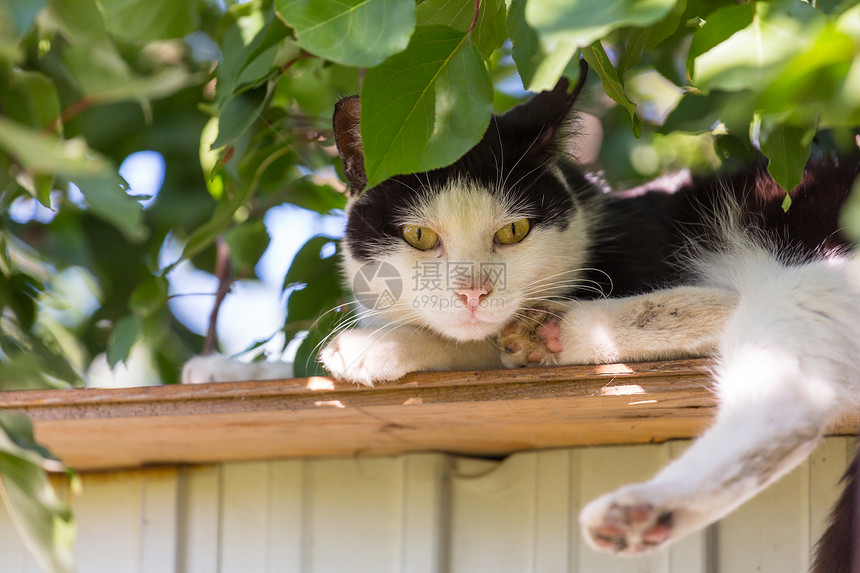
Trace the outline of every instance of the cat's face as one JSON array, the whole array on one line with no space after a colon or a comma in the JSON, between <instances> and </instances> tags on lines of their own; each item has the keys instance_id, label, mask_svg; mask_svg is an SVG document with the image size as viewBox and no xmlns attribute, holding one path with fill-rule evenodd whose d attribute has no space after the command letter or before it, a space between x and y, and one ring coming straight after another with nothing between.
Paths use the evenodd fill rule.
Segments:
<instances>
[{"instance_id":1,"label":"cat's face","mask_svg":"<svg viewBox=\"0 0 860 573\"><path fill-rule=\"evenodd\" d=\"M559 195L555 207L562 215L550 223L539 202L522 201L522 196L484 187L481 182L462 178L453 179L431 188L422 188L417 178L414 183L421 191L400 190L403 199L398 203L357 200L351 207L345 243L345 272L360 299L388 322L426 326L445 336L460 340L481 339L499 332L523 307L544 297L560 295L570 291L583 261L588 223L581 219L572 204L563 201L570 196L563 183L549 179L541 183ZM364 224L366 210L384 208L391 226L368 226ZM384 292L399 290L390 299ZM393 271L384 277L384 268ZM372 190L363 197L371 199Z\"/></svg>"},{"instance_id":2,"label":"cat's face","mask_svg":"<svg viewBox=\"0 0 860 573\"><path fill-rule=\"evenodd\" d=\"M387 322L428 327L441 335L458 340L476 340L498 333L521 309L542 299L571 292L586 256L589 222L586 212L575 204L574 193L554 161L555 129L572 101L562 87L546 96L535 113L534 101L493 120L482 141L454 165L425 173L397 176L350 198L344 249L344 272L359 301L368 309L367 315L381 317ZM334 124L347 175L353 188L363 186L363 157L347 152L360 149L360 142L346 139L343 120L339 134L337 113ZM352 113L357 121L357 99ZM353 124L350 135L358 134Z\"/></svg>"}]
</instances>

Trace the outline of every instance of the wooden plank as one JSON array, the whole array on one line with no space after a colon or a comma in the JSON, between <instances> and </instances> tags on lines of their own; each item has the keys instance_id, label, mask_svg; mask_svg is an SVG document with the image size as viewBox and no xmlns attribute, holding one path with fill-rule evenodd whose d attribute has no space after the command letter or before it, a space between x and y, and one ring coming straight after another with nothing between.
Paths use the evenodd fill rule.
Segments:
<instances>
[{"instance_id":1,"label":"wooden plank","mask_svg":"<svg viewBox=\"0 0 860 573\"><path fill-rule=\"evenodd\" d=\"M572 487L578 487L578 475L574 476L572 458L578 459L571 450L554 450L536 453L537 458L535 500L535 523L534 538L535 552L532 570L536 573L567 573L574 551L571 545L577 545L579 537L578 516L578 507L573 505Z\"/></svg>"},{"instance_id":2,"label":"wooden plank","mask_svg":"<svg viewBox=\"0 0 860 573\"><path fill-rule=\"evenodd\" d=\"M303 573L329 573L333 572L372 573L400 571L400 553L402 546L404 457L351 460L314 460L307 462L306 525L304 532L304 561L302 569Z\"/></svg>"},{"instance_id":3,"label":"wooden plank","mask_svg":"<svg viewBox=\"0 0 860 573\"><path fill-rule=\"evenodd\" d=\"M717 570L708 563L711 559L711 552L715 550L710 547L713 533L709 527L708 529L694 533L669 546L669 573L706 573ZM693 442L687 441L675 441L667 444L670 459L677 459L683 452Z\"/></svg>"},{"instance_id":4,"label":"wooden plank","mask_svg":"<svg viewBox=\"0 0 860 573\"><path fill-rule=\"evenodd\" d=\"M222 472L222 514L220 547L221 555L219 571L226 573L267 573L267 545L269 476L267 464L263 462L252 462L224 465Z\"/></svg>"},{"instance_id":5,"label":"wooden plank","mask_svg":"<svg viewBox=\"0 0 860 573\"><path fill-rule=\"evenodd\" d=\"M462 459L455 460L455 467L451 482L450 564L447 570L453 573L493 572L498 573L535 573L535 535L537 472L537 453L525 453L507 458L502 462Z\"/></svg>"},{"instance_id":6,"label":"wooden plank","mask_svg":"<svg viewBox=\"0 0 860 573\"><path fill-rule=\"evenodd\" d=\"M306 461L302 460L269 461L269 487L267 545L267 573L302 573L302 562L304 531L305 482L304 477Z\"/></svg>"},{"instance_id":7,"label":"wooden plank","mask_svg":"<svg viewBox=\"0 0 860 573\"><path fill-rule=\"evenodd\" d=\"M399 568L393 570L403 573L436 573L445 570L444 565L447 549L448 502L446 482L449 475L449 461L446 456L437 454L412 454L404 457L402 535Z\"/></svg>"},{"instance_id":8,"label":"wooden plank","mask_svg":"<svg viewBox=\"0 0 860 573\"><path fill-rule=\"evenodd\" d=\"M810 475L808 460L751 500L724 518L718 525L718 560L720 571L753 571L791 573L807 573L810 550L809 543L809 518L810 512L809 479Z\"/></svg>"},{"instance_id":9,"label":"wooden plank","mask_svg":"<svg viewBox=\"0 0 860 573\"><path fill-rule=\"evenodd\" d=\"M411 374L397 383L368 388L336 383L326 378L114 389L93 389L11 392L0 394L0 408L25 412L35 421L36 437L78 470L134 467L149 464L254 460L295 457L381 455L426 451L498 456L524 450L582 445L651 443L698 435L711 419L715 402L709 388L708 360L684 360L671 362ZM857 425L851 420L835 430L840 433L852 432Z\"/></svg>"},{"instance_id":10,"label":"wooden plank","mask_svg":"<svg viewBox=\"0 0 860 573\"><path fill-rule=\"evenodd\" d=\"M27 552L20 538L4 503L0 499L0 554L2 561L2 566L4 570L15 571L25 571L25 564L27 560Z\"/></svg>"},{"instance_id":11,"label":"wooden plank","mask_svg":"<svg viewBox=\"0 0 860 573\"><path fill-rule=\"evenodd\" d=\"M180 474L179 485L178 568L182 573L210 573L218 570L220 553L221 497L221 466L200 466L191 468L183 468Z\"/></svg>"},{"instance_id":12,"label":"wooden plank","mask_svg":"<svg viewBox=\"0 0 860 573\"><path fill-rule=\"evenodd\" d=\"M77 539L75 547L75 559L79 573L113 573L120 571L127 573L136 573L140 571L139 565L142 519L142 499L143 481L141 472L128 472L82 474L82 496L71 498L77 529Z\"/></svg>"},{"instance_id":13,"label":"wooden plank","mask_svg":"<svg viewBox=\"0 0 860 573\"><path fill-rule=\"evenodd\" d=\"M157 468L142 472L142 503L141 518L140 573L176 573L177 567L178 484L178 470L174 468Z\"/></svg>"}]
</instances>

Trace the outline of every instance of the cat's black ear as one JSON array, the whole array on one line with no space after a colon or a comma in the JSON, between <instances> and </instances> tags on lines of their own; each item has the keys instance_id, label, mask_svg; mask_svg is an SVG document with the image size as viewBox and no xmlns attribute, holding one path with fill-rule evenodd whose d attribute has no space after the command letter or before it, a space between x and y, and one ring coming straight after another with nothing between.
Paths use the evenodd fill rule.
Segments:
<instances>
[{"instance_id":1,"label":"cat's black ear","mask_svg":"<svg viewBox=\"0 0 860 573\"><path fill-rule=\"evenodd\" d=\"M563 76L551 91L540 92L528 101L516 106L496 119L500 127L512 136L517 136L533 143L532 150L541 151L553 146L560 127L563 125L585 83L588 73L588 66L584 60L579 61L579 77L575 86L571 90L569 80Z\"/></svg>"},{"instance_id":2,"label":"cat's black ear","mask_svg":"<svg viewBox=\"0 0 860 573\"><path fill-rule=\"evenodd\" d=\"M360 101L357 95L342 99L336 104L333 116L333 127L336 146L342 161L344 170L348 182L347 195L359 195L367 185L367 179L364 167L364 156L360 132Z\"/></svg>"}]
</instances>

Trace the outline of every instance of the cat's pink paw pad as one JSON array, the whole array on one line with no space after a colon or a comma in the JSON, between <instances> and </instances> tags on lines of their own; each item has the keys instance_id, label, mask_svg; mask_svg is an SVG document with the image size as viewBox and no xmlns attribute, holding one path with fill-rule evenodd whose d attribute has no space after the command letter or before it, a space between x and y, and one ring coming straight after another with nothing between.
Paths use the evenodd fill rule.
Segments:
<instances>
[{"instance_id":1,"label":"cat's pink paw pad","mask_svg":"<svg viewBox=\"0 0 860 573\"><path fill-rule=\"evenodd\" d=\"M606 507L601 507L600 499L592 503L599 507L587 506L583 512L581 519L586 537L590 544L597 549L623 555L635 555L650 551L666 542L673 536L674 512L660 509L648 504L622 504L613 502Z\"/></svg>"},{"instance_id":2,"label":"cat's pink paw pad","mask_svg":"<svg viewBox=\"0 0 860 573\"><path fill-rule=\"evenodd\" d=\"M535 333L539 341L543 343L550 352L558 353L564 350L560 339L561 333L561 322L559 318L555 316L551 316L546 322L538 326Z\"/></svg>"},{"instance_id":3,"label":"cat's pink paw pad","mask_svg":"<svg viewBox=\"0 0 860 573\"><path fill-rule=\"evenodd\" d=\"M537 307L520 312L517 319L504 328L497 340L499 347L503 349L502 362L506 367L519 367L531 365L546 365L557 364L557 354L563 350L561 339L561 322L553 310L547 307Z\"/></svg>"}]
</instances>

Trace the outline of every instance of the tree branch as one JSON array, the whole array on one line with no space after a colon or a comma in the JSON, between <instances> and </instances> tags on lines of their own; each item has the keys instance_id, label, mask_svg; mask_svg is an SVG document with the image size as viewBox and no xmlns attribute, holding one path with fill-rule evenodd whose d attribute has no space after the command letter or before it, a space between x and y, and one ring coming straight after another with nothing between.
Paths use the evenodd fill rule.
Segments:
<instances>
[{"instance_id":1,"label":"tree branch","mask_svg":"<svg viewBox=\"0 0 860 573\"><path fill-rule=\"evenodd\" d=\"M220 237L216 239L216 257L215 274L219 281L218 289L215 294L215 299L209 321L207 333L203 348L202 355L206 355L214 353L217 348L217 321L221 305L223 301L229 293L235 280L232 274L232 270L230 262L230 252L229 245Z\"/></svg>"}]
</instances>

